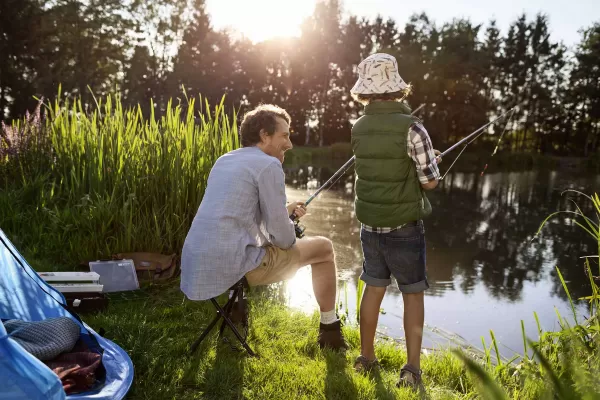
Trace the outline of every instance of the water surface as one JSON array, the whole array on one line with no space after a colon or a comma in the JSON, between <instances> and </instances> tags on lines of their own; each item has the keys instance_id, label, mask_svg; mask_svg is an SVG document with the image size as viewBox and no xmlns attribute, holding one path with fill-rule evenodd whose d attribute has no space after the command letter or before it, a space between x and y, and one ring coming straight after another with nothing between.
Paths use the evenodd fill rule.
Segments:
<instances>
[{"instance_id":1,"label":"water surface","mask_svg":"<svg viewBox=\"0 0 600 400\"><path fill-rule=\"evenodd\" d=\"M574 189L589 193L600 188L600 176L583 176L561 171L530 171L513 173L489 173L481 177L479 173L450 173L429 196L434 212L425 222L427 246L427 264L430 287L425 296L426 348L446 343L449 334L455 334L455 338L481 348L482 335L489 344L492 329L501 346L501 352L508 357L523 350L520 320L524 321L527 335L537 339L537 326L533 312L537 313L543 330L555 330L559 328L555 309L564 316L571 316L570 306L555 269L558 265L574 298L590 295L589 279L585 273L581 256L597 254L598 244L578 228L570 217L553 218L538 237L533 238L542 221L551 213L558 210L576 210L569 198L578 200L583 210L593 216L591 202L561 193L566 189ZM337 258L341 311L355 322L357 282L363 265L359 234L361 228L353 213L353 175L349 173L310 205L308 215L303 219L307 235L323 235L333 240ZM289 200L305 200L317 187L334 173L336 169L302 167L286 169ZM383 300L379 332L395 337L404 337L402 325L403 306L400 292L392 285ZM317 306L312 293L309 268L304 268L287 285L287 297L290 305L311 312ZM586 302L577 302L578 317L588 316Z\"/></svg>"}]
</instances>

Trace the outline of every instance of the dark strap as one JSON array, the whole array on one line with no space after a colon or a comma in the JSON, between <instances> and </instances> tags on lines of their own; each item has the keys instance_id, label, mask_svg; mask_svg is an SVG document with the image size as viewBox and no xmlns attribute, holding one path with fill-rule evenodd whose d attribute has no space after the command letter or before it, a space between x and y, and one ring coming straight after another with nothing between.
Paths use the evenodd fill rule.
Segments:
<instances>
[{"instance_id":1,"label":"dark strap","mask_svg":"<svg viewBox=\"0 0 600 400\"><path fill-rule=\"evenodd\" d=\"M405 364L401 369L401 373L405 371L409 372L410 373L415 376L416 379L419 380L421 379L422 371L423 370L418 369L413 366L409 364Z\"/></svg>"}]
</instances>

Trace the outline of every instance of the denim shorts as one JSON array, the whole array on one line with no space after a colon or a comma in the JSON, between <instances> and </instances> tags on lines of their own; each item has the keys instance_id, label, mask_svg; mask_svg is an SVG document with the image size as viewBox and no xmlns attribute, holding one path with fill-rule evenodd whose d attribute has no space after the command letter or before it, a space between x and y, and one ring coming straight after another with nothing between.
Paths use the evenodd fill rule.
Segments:
<instances>
[{"instance_id":1,"label":"denim shorts","mask_svg":"<svg viewBox=\"0 0 600 400\"><path fill-rule=\"evenodd\" d=\"M421 220L387 233L381 233L371 232L364 229L361 230L361 243L364 257L363 270L360 279L370 286L386 287L391 284L391 275L395 278L400 291L404 293L419 293L429 288L426 273L426 257L425 234L423 221Z\"/></svg>"}]
</instances>

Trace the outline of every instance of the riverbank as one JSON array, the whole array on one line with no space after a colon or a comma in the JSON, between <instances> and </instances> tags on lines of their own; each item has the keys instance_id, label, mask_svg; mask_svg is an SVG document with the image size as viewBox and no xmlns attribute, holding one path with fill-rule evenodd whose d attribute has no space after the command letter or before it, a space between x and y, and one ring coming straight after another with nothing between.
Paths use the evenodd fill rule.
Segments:
<instances>
[{"instance_id":1,"label":"riverbank","mask_svg":"<svg viewBox=\"0 0 600 400\"><path fill-rule=\"evenodd\" d=\"M207 302L185 301L176 281L165 285L156 285L134 292L111 296L109 308L101 314L83 316L84 320L96 330L102 328L106 331L105 336L117 343L129 353L135 367L134 383L127 398L134 399L216 399L398 399L419 398L407 390L394 387L406 358L405 352L392 340L379 343L377 353L383 367L381 373L364 377L352 371L352 362L358 354L359 338L356 327L344 326L344 332L351 348L345 355L321 350L317 347L318 314L308 315L288 308L270 296L271 291L253 292L250 296L250 318L249 343L261 358L249 358L246 353L233 351L227 343L216 340L216 331L201 345L193 356L188 355L189 347L215 315L213 307ZM464 399L473 389L471 382L458 359L448 352L423 357L423 366L428 393L435 398ZM228 337L235 343L233 336L229 332Z\"/></svg>"}]
</instances>

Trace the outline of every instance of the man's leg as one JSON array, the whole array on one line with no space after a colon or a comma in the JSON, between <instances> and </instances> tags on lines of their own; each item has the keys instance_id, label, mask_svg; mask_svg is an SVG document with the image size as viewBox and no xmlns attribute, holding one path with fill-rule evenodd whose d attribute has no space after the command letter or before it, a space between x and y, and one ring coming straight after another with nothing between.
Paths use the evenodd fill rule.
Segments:
<instances>
[{"instance_id":1,"label":"man's leg","mask_svg":"<svg viewBox=\"0 0 600 400\"><path fill-rule=\"evenodd\" d=\"M318 341L320 347L323 348L327 347L335 350L342 350L347 348L341 329L341 324L335 312L335 301L337 286L337 281L335 259L333 246L330 240L322 237L310 237L298 241L294 246L299 255L300 265L311 264L312 276L313 290L321 312L321 317Z\"/></svg>"},{"instance_id":2,"label":"man's leg","mask_svg":"<svg viewBox=\"0 0 600 400\"><path fill-rule=\"evenodd\" d=\"M250 286L265 285L289 279L296 273L297 269L307 265L311 265L313 290L321 312L321 318L319 338L319 346L336 349L341 349L347 347L342 335L340 322L335 312L335 303L337 284L336 267L333 246L330 240L323 237L308 237L298 241L289 249L285 250L272 247L267 248L267 253L261 262L260 266L245 275Z\"/></svg>"},{"instance_id":3,"label":"man's leg","mask_svg":"<svg viewBox=\"0 0 600 400\"><path fill-rule=\"evenodd\" d=\"M294 246L299 253L299 265L311 265L313 290L321 312L329 312L335 309L335 302L337 286L337 281L335 259L332 241L323 237L307 237L297 241Z\"/></svg>"},{"instance_id":4,"label":"man's leg","mask_svg":"<svg viewBox=\"0 0 600 400\"><path fill-rule=\"evenodd\" d=\"M404 326L406 339L407 355L407 363L417 369L420 369L420 357L423 333L424 319L424 292L418 293L403 293L404 309Z\"/></svg>"},{"instance_id":5,"label":"man's leg","mask_svg":"<svg viewBox=\"0 0 600 400\"><path fill-rule=\"evenodd\" d=\"M375 360L375 355L374 344L377 325L382 301L386 291L386 287L380 287L367 285L361 301L360 312L360 326L361 348L361 355L370 361Z\"/></svg>"}]
</instances>

